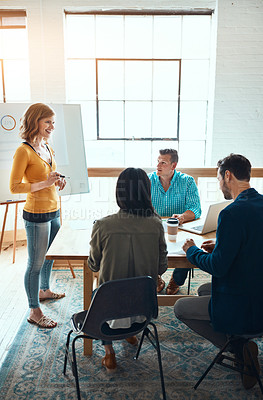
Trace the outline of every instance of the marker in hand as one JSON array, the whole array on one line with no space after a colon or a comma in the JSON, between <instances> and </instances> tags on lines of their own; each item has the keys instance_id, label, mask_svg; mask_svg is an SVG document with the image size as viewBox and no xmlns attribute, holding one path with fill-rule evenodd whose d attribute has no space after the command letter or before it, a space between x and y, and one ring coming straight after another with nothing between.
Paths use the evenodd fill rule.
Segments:
<instances>
[{"instance_id":1,"label":"marker in hand","mask_svg":"<svg viewBox=\"0 0 263 400\"><path fill-rule=\"evenodd\" d=\"M71 177L67 176L60 174L59 177L62 178L71 179L69 178Z\"/></svg>"}]
</instances>

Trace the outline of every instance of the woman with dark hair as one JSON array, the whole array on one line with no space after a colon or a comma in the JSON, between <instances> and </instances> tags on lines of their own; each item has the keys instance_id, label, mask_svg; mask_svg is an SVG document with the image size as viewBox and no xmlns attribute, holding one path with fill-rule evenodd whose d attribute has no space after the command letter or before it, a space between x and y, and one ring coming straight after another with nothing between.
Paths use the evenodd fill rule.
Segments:
<instances>
[{"instance_id":1,"label":"woman with dark hair","mask_svg":"<svg viewBox=\"0 0 263 400\"><path fill-rule=\"evenodd\" d=\"M90 245L90 252L88 264L92 271L96 272L100 270L99 280L99 284L111 280L150 275L157 282L158 274L164 273L167 268L167 253L163 227L161 219L155 212L151 202L150 182L146 173L142 169L128 168L120 174L117 182L116 191L116 199L120 210L116 213L103 218L94 223ZM105 356L102 360L102 365L109 371L115 371L116 365L115 353L111 342L103 342L105 349ZM126 319L111 321L110 328L125 328L130 327L133 322L142 322L139 316L136 320L130 318ZM138 345L136 336L126 339L131 345Z\"/></svg>"}]
</instances>

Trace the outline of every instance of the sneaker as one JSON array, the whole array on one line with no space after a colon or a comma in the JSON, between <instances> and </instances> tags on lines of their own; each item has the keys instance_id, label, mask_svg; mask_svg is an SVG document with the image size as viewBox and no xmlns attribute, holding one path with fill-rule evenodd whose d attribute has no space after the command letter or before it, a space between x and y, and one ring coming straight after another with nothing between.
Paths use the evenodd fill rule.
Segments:
<instances>
[{"instance_id":1,"label":"sneaker","mask_svg":"<svg viewBox=\"0 0 263 400\"><path fill-rule=\"evenodd\" d=\"M106 354L102 359L102 366L104 366L106 368L107 372L115 372L117 367L116 359L115 357L115 353L109 353L111 354Z\"/></svg>"},{"instance_id":2,"label":"sneaker","mask_svg":"<svg viewBox=\"0 0 263 400\"><path fill-rule=\"evenodd\" d=\"M172 276L171 278L166 289L166 294L169 295L173 295L177 294L179 290L179 286L177 284L174 280Z\"/></svg>"},{"instance_id":3,"label":"sneaker","mask_svg":"<svg viewBox=\"0 0 263 400\"><path fill-rule=\"evenodd\" d=\"M162 276L158 275L157 289L157 293L161 292L164 288L165 286L165 281L160 277Z\"/></svg>"},{"instance_id":4,"label":"sneaker","mask_svg":"<svg viewBox=\"0 0 263 400\"><path fill-rule=\"evenodd\" d=\"M133 337L126 338L126 341L130 344L134 346L137 346L138 344L138 340L136 336L131 336Z\"/></svg>"},{"instance_id":5,"label":"sneaker","mask_svg":"<svg viewBox=\"0 0 263 400\"><path fill-rule=\"evenodd\" d=\"M252 356L252 358L258 374L260 373L260 368L258 360L258 347L256 343L252 341L249 341L247 345ZM257 382L257 378L254 376L248 375L244 373L243 372L242 378L242 382L245 389L249 389L253 387ZM243 349L244 368L244 372L249 372L253 371L252 368L251 362L248 351L246 346L244 346Z\"/></svg>"}]
</instances>

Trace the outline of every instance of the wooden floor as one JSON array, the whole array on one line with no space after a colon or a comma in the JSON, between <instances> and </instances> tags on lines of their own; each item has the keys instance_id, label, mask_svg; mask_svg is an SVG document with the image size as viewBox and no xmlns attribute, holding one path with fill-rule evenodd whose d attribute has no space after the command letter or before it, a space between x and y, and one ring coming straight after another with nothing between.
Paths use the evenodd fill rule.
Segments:
<instances>
[{"instance_id":1,"label":"wooden floor","mask_svg":"<svg viewBox=\"0 0 263 400\"><path fill-rule=\"evenodd\" d=\"M22 243L18 244L16 252L16 261L14 265L12 262L12 258L13 247L3 247L0 257L0 291L1 295L0 306L0 367L4 358L8 351L25 315L28 313L28 305L24 287L24 273L26 268L27 256L26 242Z\"/></svg>"}]
</instances>

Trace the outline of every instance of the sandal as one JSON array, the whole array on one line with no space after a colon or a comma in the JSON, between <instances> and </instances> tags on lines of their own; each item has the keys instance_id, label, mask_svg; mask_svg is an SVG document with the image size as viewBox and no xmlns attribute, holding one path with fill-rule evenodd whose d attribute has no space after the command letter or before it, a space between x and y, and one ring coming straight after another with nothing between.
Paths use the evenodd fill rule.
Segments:
<instances>
[{"instance_id":1,"label":"sandal","mask_svg":"<svg viewBox=\"0 0 263 400\"><path fill-rule=\"evenodd\" d=\"M50 318L46 316L43 315L39 321L35 321L30 318L27 319L27 321L31 324L36 325L42 328L51 329L55 328L57 325L57 323Z\"/></svg>"},{"instance_id":2,"label":"sandal","mask_svg":"<svg viewBox=\"0 0 263 400\"><path fill-rule=\"evenodd\" d=\"M39 301L42 302L48 300L57 300L65 297L65 293L52 293L50 297L44 298L39 298Z\"/></svg>"}]
</instances>

